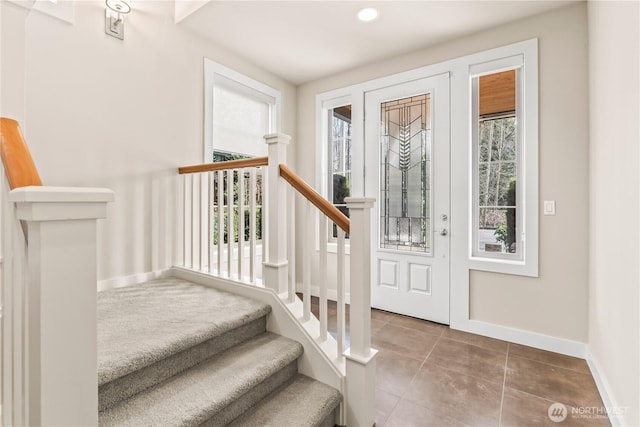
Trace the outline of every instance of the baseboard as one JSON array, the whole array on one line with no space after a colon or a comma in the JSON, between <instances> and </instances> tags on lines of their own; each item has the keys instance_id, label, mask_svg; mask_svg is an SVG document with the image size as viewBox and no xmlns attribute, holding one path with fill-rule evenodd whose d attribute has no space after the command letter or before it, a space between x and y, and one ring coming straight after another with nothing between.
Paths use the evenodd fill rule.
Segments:
<instances>
[{"instance_id":1,"label":"baseboard","mask_svg":"<svg viewBox=\"0 0 640 427\"><path fill-rule=\"evenodd\" d=\"M586 345L585 343L524 330L475 320L469 320L462 325L452 324L451 328L489 337L503 340L544 350L584 359L586 355Z\"/></svg>"},{"instance_id":2,"label":"baseboard","mask_svg":"<svg viewBox=\"0 0 640 427\"><path fill-rule=\"evenodd\" d=\"M604 406L609 411L609 417L612 427L622 427L626 424L620 415L615 412L619 409L623 409L623 407L617 405L617 402L605 377L601 374L602 370L599 368L599 364L594 358L590 350L589 346L586 347L586 360L599 392Z\"/></svg>"},{"instance_id":3,"label":"baseboard","mask_svg":"<svg viewBox=\"0 0 640 427\"><path fill-rule=\"evenodd\" d=\"M480 335L503 340L558 353L566 355L586 359L586 345L585 343L514 328L475 320L469 320L461 324L452 324L451 328ZM334 289L327 289L327 297L329 300L336 301L338 292ZM320 287L311 285L311 295L315 297L319 297ZM350 296L347 292L345 296L345 303L350 304ZM297 290L302 289L302 284L297 282Z\"/></svg>"},{"instance_id":4,"label":"baseboard","mask_svg":"<svg viewBox=\"0 0 640 427\"><path fill-rule=\"evenodd\" d=\"M171 269L166 269L150 272L140 273L127 276L122 276L109 279L101 280L97 282L97 289L99 292L111 289L124 287L156 279L165 277L170 273Z\"/></svg>"}]
</instances>

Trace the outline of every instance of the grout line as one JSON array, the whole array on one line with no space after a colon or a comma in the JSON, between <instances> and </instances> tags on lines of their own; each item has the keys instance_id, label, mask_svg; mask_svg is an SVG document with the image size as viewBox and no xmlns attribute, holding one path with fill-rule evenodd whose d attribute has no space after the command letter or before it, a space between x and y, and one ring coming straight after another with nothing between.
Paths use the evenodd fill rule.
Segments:
<instances>
[{"instance_id":1,"label":"grout line","mask_svg":"<svg viewBox=\"0 0 640 427\"><path fill-rule=\"evenodd\" d=\"M551 363L534 359L530 357L519 355L513 355L513 357L516 357L527 360L542 364L556 368L562 369L580 374L592 376L593 377L590 372L586 372L575 369L569 368Z\"/></svg>"},{"instance_id":2,"label":"grout line","mask_svg":"<svg viewBox=\"0 0 640 427\"><path fill-rule=\"evenodd\" d=\"M420 366L419 370L421 370L424 365L429 357L440 341L442 336L438 336L436 340L436 341L431 349L427 354L424 359L421 365Z\"/></svg>"},{"instance_id":3,"label":"grout line","mask_svg":"<svg viewBox=\"0 0 640 427\"><path fill-rule=\"evenodd\" d=\"M376 427L381 427L390 419L392 415L396 410L399 404L403 399L403 398L398 396L393 393L388 392L384 390L379 389L381 391L387 394L394 396L398 398L392 409L389 412L382 425L382 426L377 426L376 424ZM378 390L378 388L379 387L374 387L376 388L376 394ZM376 411L377 413L377 408Z\"/></svg>"},{"instance_id":4,"label":"grout line","mask_svg":"<svg viewBox=\"0 0 640 427\"><path fill-rule=\"evenodd\" d=\"M499 418L498 427L500 427L502 423L502 417L503 411L504 399L506 384L506 379L508 364L509 355L510 343L507 343L507 351L505 357L504 375L503 378L502 393L500 407Z\"/></svg>"}]
</instances>

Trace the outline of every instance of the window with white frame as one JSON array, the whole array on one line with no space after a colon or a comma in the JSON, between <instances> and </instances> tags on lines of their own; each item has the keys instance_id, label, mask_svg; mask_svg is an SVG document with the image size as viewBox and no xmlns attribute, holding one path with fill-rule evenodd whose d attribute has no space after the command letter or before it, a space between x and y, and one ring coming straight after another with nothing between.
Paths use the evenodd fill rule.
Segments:
<instances>
[{"instance_id":1,"label":"window with white frame","mask_svg":"<svg viewBox=\"0 0 640 427\"><path fill-rule=\"evenodd\" d=\"M527 227L532 228L532 224L526 224L535 217L527 218L527 213L536 208L537 201L526 197L527 180L537 178L537 172L530 177L525 174L527 143L536 145L537 141L526 140L525 125L537 126L536 111L524 111L524 58L522 54L509 57L470 66L471 108L471 150L472 161L471 228L471 258L478 260L484 259L525 264ZM532 93L528 96L538 96Z\"/></svg>"},{"instance_id":2,"label":"window with white frame","mask_svg":"<svg viewBox=\"0 0 640 427\"><path fill-rule=\"evenodd\" d=\"M215 62L204 58L205 94L204 162L218 162L267 155L268 150L263 136L279 131L281 96L279 91L273 88ZM226 174L220 183L218 173L214 177L214 187L213 194L218 194L218 186L222 185L224 194L221 200L215 199L213 203L213 240L218 241L218 233L222 232L222 239L226 244L230 237L237 242L239 235L230 236L227 227L228 212L223 207L229 196L227 192L229 178L233 181L233 188L240 180L244 180L244 188L250 188L250 176L245 172L237 171ZM262 219L263 215L262 196L262 172L258 171L255 182L256 188L255 212L256 230L255 236L258 241L262 239ZM244 194L244 240L248 242L250 232L249 191ZM236 221L240 221L238 194L233 193L233 214ZM224 211L223 229L218 230L219 224L218 215Z\"/></svg>"},{"instance_id":3,"label":"window with white frame","mask_svg":"<svg viewBox=\"0 0 640 427\"><path fill-rule=\"evenodd\" d=\"M351 145L352 141L351 104L347 104L329 109L327 113L328 117L327 123L328 147L329 168L327 188L328 188L328 198L336 208L349 218L349 212L345 202L345 198L351 196L352 154ZM335 224L330 232L330 238L337 238L337 229Z\"/></svg>"},{"instance_id":4,"label":"window with white frame","mask_svg":"<svg viewBox=\"0 0 640 427\"><path fill-rule=\"evenodd\" d=\"M205 58L204 68L205 78L205 156L204 161L209 162L267 155L267 147L264 141L264 135L278 131L279 125L281 95L278 90Z\"/></svg>"},{"instance_id":5,"label":"window with white frame","mask_svg":"<svg viewBox=\"0 0 640 427\"><path fill-rule=\"evenodd\" d=\"M520 224L519 215L523 209L518 209L518 181L520 144L521 140L519 130L522 119L518 120L517 92L519 69L515 68L473 77L473 132L474 186L474 255L513 257L518 258L521 251Z\"/></svg>"}]
</instances>

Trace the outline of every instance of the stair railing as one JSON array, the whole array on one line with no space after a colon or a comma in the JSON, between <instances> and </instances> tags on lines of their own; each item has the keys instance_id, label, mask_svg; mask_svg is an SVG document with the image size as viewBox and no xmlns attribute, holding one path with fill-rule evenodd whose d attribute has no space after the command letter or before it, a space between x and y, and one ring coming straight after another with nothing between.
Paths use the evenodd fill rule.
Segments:
<instances>
[{"instance_id":1,"label":"stair railing","mask_svg":"<svg viewBox=\"0 0 640 427\"><path fill-rule=\"evenodd\" d=\"M297 290L302 292L302 323L317 341L327 356L344 375L346 421L349 426L373 426L375 418L375 350L371 348L370 263L370 211L374 200L363 198L346 198L351 218L347 217L286 166L286 149L291 137L281 134L265 135L268 148L268 157L191 166L178 168L182 177L183 253L179 260L184 267L221 277L271 289L292 309ZM329 334L327 297L328 265L328 230L335 225L337 233L337 251L335 275L336 289L336 336ZM312 291L314 282L319 298L319 327L310 331ZM299 253L303 257L300 261L302 282L301 290L297 285L296 257ZM303 225L296 228L296 212L303 215ZM348 323L346 313L347 302L346 291L348 286L350 294ZM346 234L349 238L350 255L346 256ZM349 327L349 346L346 339L347 323ZM345 274L348 259L349 277ZM313 274L314 260L318 273ZM297 228L303 234L296 237Z\"/></svg>"},{"instance_id":2,"label":"stair railing","mask_svg":"<svg viewBox=\"0 0 640 427\"><path fill-rule=\"evenodd\" d=\"M43 186L17 122L11 119L0 118L1 190L1 244L2 364L2 425L98 425L97 343L97 219L106 217L106 203L114 199L113 192L107 189L54 187Z\"/></svg>"},{"instance_id":3,"label":"stair railing","mask_svg":"<svg viewBox=\"0 0 640 427\"><path fill-rule=\"evenodd\" d=\"M182 266L214 275L256 285L261 284L263 255L263 225L265 210L263 204L264 168L268 163L268 157L246 159L184 167L179 168L179 174L183 175L182 190L182 233L183 237L181 262Z\"/></svg>"}]
</instances>

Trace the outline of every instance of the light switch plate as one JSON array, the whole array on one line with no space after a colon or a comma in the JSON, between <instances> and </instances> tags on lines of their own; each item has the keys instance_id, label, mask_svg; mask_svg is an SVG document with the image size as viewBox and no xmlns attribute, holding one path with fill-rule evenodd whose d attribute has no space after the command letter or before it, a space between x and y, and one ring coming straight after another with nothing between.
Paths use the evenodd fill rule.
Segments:
<instances>
[{"instance_id":1,"label":"light switch plate","mask_svg":"<svg viewBox=\"0 0 640 427\"><path fill-rule=\"evenodd\" d=\"M553 200L551 201L544 201L544 215L555 215L556 213L555 201Z\"/></svg>"}]
</instances>

